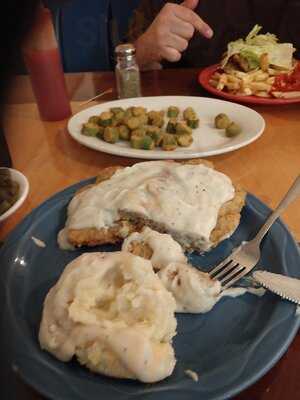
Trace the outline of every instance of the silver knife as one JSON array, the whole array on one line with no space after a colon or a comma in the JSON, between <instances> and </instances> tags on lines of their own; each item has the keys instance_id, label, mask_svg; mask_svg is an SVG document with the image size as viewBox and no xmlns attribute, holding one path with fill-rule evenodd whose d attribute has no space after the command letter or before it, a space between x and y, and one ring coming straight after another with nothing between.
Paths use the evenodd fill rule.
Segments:
<instances>
[{"instance_id":1,"label":"silver knife","mask_svg":"<svg viewBox=\"0 0 300 400\"><path fill-rule=\"evenodd\" d=\"M253 278L265 288L269 290L283 298L293 302L300 305L300 279L293 278L279 274L277 274L266 271L259 270L253 273Z\"/></svg>"}]
</instances>

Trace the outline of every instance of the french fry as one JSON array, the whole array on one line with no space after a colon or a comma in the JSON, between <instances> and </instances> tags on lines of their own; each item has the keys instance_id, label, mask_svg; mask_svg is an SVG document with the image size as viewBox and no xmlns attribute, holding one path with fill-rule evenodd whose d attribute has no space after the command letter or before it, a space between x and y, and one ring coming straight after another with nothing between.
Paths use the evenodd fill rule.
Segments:
<instances>
[{"instance_id":1,"label":"french fry","mask_svg":"<svg viewBox=\"0 0 300 400\"><path fill-rule=\"evenodd\" d=\"M235 91L240 89L240 85L239 82L229 82L226 84L226 88L227 87L229 91Z\"/></svg>"},{"instance_id":2,"label":"french fry","mask_svg":"<svg viewBox=\"0 0 300 400\"><path fill-rule=\"evenodd\" d=\"M266 80L266 84L267 83L271 85L273 85L274 81L275 81L275 77L270 77Z\"/></svg>"},{"instance_id":3,"label":"french fry","mask_svg":"<svg viewBox=\"0 0 300 400\"><path fill-rule=\"evenodd\" d=\"M221 73L218 71L214 73L210 80L210 85L220 90L225 90L236 95L243 96L248 96L253 95L266 98L271 96L279 98L287 96L288 99L289 94L278 92L271 93L272 87L274 83L276 75L288 72L281 68L270 68L268 58L266 54L263 54L260 59L260 68L247 72L242 71L227 67L225 71ZM297 97L298 93L293 93L290 97Z\"/></svg>"},{"instance_id":4,"label":"french fry","mask_svg":"<svg viewBox=\"0 0 300 400\"><path fill-rule=\"evenodd\" d=\"M234 83L239 83L239 78L236 77L236 76L228 74L227 79L228 82L232 83L236 84Z\"/></svg>"},{"instance_id":5,"label":"french fry","mask_svg":"<svg viewBox=\"0 0 300 400\"><path fill-rule=\"evenodd\" d=\"M267 80L269 77L269 75L267 73L263 72L259 72L261 71L257 72L254 78L255 81L262 81L262 82Z\"/></svg>"},{"instance_id":6,"label":"french fry","mask_svg":"<svg viewBox=\"0 0 300 400\"><path fill-rule=\"evenodd\" d=\"M255 92L264 91L269 92L271 88L271 85L268 84L263 82L253 82L249 84L250 88L253 92Z\"/></svg>"},{"instance_id":7,"label":"french fry","mask_svg":"<svg viewBox=\"0 0 300 400\"><path fill-rule=\"evenodd\" d=\"M263 53L265 54L262 54L259 61L260 63L260 67L262 71L267 72L269 67L269 58L267 53Z\"/></svg>"},{"instance_id":8,"label":"french fry","mask_svg":"<svg viewBox=\"0 0 300 400\"><path fill-rule=\"evenodd\" d=\"M294 91L292 92L272 92L272 95L277 98L281 98L288 99L296 98L300 97L300 91Z\"/></svg>"},{"instance_id":9,"label":"french fry","mask_svg":"<svg viewBox=\"0 0 300 400\"><path fill-rule=\"evenodd\" d=\"M218 90L223 90L223 89L227 82L227 75L223 73L220 78L217 87Z\"/></svg>"},{"instance_id":10,"label":"french fry","mask_svg":"<svg viewBox=\"0 0 300 400\"><path fill-rule=\"evenodd\" d=\"M257 91L259 92L255 92L255 96L266 98L270 97L269 93L265 91Z\"/></svg>"}]
</instances>

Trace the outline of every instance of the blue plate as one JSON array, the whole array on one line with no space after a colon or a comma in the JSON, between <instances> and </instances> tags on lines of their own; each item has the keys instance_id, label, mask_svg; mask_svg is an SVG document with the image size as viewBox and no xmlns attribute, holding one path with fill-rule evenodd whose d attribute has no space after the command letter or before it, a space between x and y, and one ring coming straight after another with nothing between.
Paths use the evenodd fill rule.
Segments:
<instances>
[{"instance_id":1,"label":"blue plate","mask_svg":"<svg viewBox=\"0 0 300 400\"><path fill-rule=\"evenodd\" d=\"M24 380L44 395L55 400L104 399L111 400L144 399L185 400L192 399L219 400L229 398L252 384L269 370L285 352L298 330L299 318L295 317L295 305L268 293L261 298L248 294L235 299L225 297L210 313L203 315L178 315L178 333L174 344L178 361L173 376L159 383L146 385L135 381L114 379L91 373L74 361L67 363L60 362L49 354L40 350L37 337L43 301L48 290L57 281L65 265L84 251L66 252L59 249L56 242L57 233L64 224L67 204L76 190L90 181L83 181L55 195L28 215L7 240L0 254L1 269L4 274L6 305L5 321L12 345L14 365ZM297 245L284 225L279 220L272 228L262 244L262 255L259 267L272 271L300 278L300 259ZM269 209L253 196L248 195L246 205L243 209L241 223L234 235L205 256L194 255L190 258L193 264L206 268L213 265L229 254L232 248L243 240L251 238L268 215ZM195 382L185 375L186 368L198 372L199 381ZM32 235L46 242L46 248L40 248L31 240ZM101 246L96 250L107 251L116 250L118 246Z\"/></svg>"}]
</instances>

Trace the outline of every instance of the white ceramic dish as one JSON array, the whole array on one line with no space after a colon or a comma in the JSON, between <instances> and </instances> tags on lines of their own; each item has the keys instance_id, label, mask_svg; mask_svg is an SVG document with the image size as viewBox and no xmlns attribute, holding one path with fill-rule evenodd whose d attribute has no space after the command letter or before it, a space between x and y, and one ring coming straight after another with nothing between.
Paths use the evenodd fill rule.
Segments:
<instances>
[{"instance_id":1,"label":"white ceramic dish","mask_svg":"<svg viewBox=\"0 0 300 400\"><path fill-rule=\"evenodd\" d=\"M10 171L12 180L17 182L19 185L19 197L17 201L4 213L0 216L0 222L2 222L5 220L17 210L24 202L28 195L29 189L29 184L28 180L22 173L17 170L9 168L0 168L1 169L7 169Z\"/></svg>"},{"instance_id":2,"label":"white ceramic dish","mask_svg":"<svg viewBox=\"0 0 300 400\"><path fill-rule=\"evenodd\" d=\"M181 96L159 96L155 97L145 97L113 101L94 106L86 109L78 113L71 118L68 123L68 131L73 138L80 143L90 148L114 155L145 159L183 159L210 156L229 152L247 145L254 141L263 133L265 126L265 122L261 115L247 107L233 103L221 100L209 98ZM177 106L182 110L188 107L193 107L200 119L200 124L199 128L193 131L194 142L190 147L186 148L180 147L173 151L164 151L158 148L150 151L134 149L130 148L129 144L125 142L118 142L115 144L109 144L97 138L85 136L80 133L82 124L86 122L90 116L99 114L104 111L106 111L111 107L120 107L141 106L145 107L149 110L159 110L166 109L171 105ZM241 125L242 129L242 133L234 138L227 138L223 131L214 128L214 117L220 113L226 113L232 120Z\"/></svg>"}]
</instances>

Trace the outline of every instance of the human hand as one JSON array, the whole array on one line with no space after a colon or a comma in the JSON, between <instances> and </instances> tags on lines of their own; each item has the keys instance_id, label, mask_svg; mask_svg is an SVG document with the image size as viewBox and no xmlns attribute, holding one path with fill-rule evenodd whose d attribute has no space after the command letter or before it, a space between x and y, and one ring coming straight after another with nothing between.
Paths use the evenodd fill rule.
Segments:
<instances>
[{"instance_id":1,"label":"human hand","mask_svg":"<svg viewBox=\"0 0 300 400\"><path fill-rule=\"evenodd\" d=\"M162 9L148 29L136 42L137 58L138 62L141 67L152 65L158 67L160 62L164 59L171 62L179 61L181 57L181 53L187 49L190 40L196 31L200 32L205 37L210 39L213 35L213 31L193 10L197 7L199 0L185 0L180 5L171 3L167 3Z\"/></svg>"}]
</instances>

